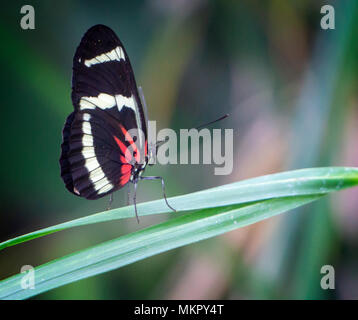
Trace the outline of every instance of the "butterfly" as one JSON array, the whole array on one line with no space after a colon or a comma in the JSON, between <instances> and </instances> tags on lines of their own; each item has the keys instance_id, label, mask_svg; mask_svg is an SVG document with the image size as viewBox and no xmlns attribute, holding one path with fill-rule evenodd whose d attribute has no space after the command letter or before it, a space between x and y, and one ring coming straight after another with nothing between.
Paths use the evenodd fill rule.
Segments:
<instances>
[{"instance_id":1,"label":"butterfly","mask_svg":"<svg viewBox=\"0 0 358 320\"><path fill-rule=\"evenodd\" d=\"M73 60L72 92L71 96L74 110L67 118L62 133L62 140L60 161L61 175L67 189L75 195L89 199L98 199L110 194L110 203L112 199L112 193L130 183L134 183L134 195L133 199L136 217L139 223L136 202L137 184L139 180L161 180L164 198L169 208L175 211L168 203L165 192L164 178L157 176L146 177L142 176L152 154L148 149L148 132L147 115L139 95L134 75L129 58L121 42L114 32L109 27L102 25L95 25L88 30L83 37L75 53Z\"/></svg>"}]
</instances>

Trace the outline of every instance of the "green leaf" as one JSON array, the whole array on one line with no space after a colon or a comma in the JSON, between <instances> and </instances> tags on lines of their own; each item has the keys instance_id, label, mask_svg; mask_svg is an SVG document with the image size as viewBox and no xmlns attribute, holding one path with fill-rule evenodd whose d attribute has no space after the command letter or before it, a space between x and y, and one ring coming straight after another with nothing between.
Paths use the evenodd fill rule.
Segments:
<instances>
[{"instance_id":1,"label":"green leaf","mask_svg":"<svg viewBox=\"0 0 358 320\"><path fill-rule=\"evenodd\" d=\"M256 201L280 197L319 194L323 195L330 192L353 186L357 184L358 169L354 168L336 167L328 167L326 168L317 168L296 170L292 171L268 175L250 179L181 196L173 197L168 200L173 207L178 211L190 211L231 205L236 204L243 204ZM128 206L102 212L56 225L26 234L0 243L0 250L24 242L63 230L75 227L113 220L134 217L134 211L133 206ZM139 216L172 212L166 205L163 199L139 204L138 209Z\"/></svg>"},{"instance_id":2,"label":"green leaf","mask_svg":"<svg viewBox=\"0 0 358 320\"><path fill-rule=\"evenodd\" d=\"M57 287L120 267L162 252L221 234L265 219L313 201L330 192L358 185L358 168L349 168L333 167L327 168L305 169L264 176L169 199L170 203L180 211L191 211L191 213L176 217L168 221L77 252L50 262L35 268L35 289L22 289L21 284L22 274L15 275L0 282L0 299L24 299ZM10 240L1 244L2 247L12 245L53 232L81 225L129 217L133 216L133 207L124 207L75 220ZM163 200L159 200L138 205L140 215L145 215L169 211Z\"/></svg>"}]
</instances>

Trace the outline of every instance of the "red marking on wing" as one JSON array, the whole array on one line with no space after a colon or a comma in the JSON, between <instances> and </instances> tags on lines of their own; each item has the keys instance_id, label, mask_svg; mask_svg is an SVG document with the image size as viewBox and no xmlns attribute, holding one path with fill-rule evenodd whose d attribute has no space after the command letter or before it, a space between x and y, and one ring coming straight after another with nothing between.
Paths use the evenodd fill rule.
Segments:
<instances>
[{"instance_id":1,"label":"red marking on wing","mask_svg":"<svg viewBox=\"0 0 358 320\"><path fill-rule=\"evenodd\" d=\"M121 140L120 140L115 136L113 136L114 139L125 156L124 158L121 154L119 157L122 163L121 170L121 174L119 178L119 184L120 186L124 186L129 180L131 176L132 168L132 164L131 166L130 161L132 159L128 159L127 155L131 153L127 152L126 153L127 148Z\"/></svg>"},{"instance_id":2,"label":"red marking on wing","mask_svg":"<svg viewBox=\"0 0 358 320\"><path fill-rule=\"evenodd\" d=\"M126 139L130 144L133 148L133 154L137 162L140 163L140 153L133 139L126 129L121 124L119 125L121 129L123 134L126 138Z\"/></svg>"},{"instance_id":3,"label":"red marking on wing","mask_svg":"<svg viewBox=\"0 0 358 320\"><path fill-rule=\"evenodd\" d=\"M130 152L127 152L127 148L123 142L117 137L113 136L122 153L126 156L120 155L120 161L122 162L120 178L119 179L119 184L120 186L124 186L130 179L132 167L132 164L130 164L130 158L129 160Z\"/></svg>"},{"instance_id":4,"label":"red marking on wing","mask_svg":"<svg viewBox=\"0 0 358 320\"><path fill-rule=\"evenodd\" d=\"M129 180L130 179L132 166L127 164L123 165L122 164L121 170L121 174L119 182L122 186L128 182Z\"/></svg>"},{"instance_id":5,"label":"red marking on wing","mask_svg":"<svg viewBox=\"0 0 358 320\"><path fill-rule=\"evenodd\" d=\"M127 152L127 147L125 145L118 137L114 136L113 136L122 153L123 153L125 157L124 158L121 154L120 159L122 163L127 163L129 164L131 160L131 158L129 158L130 152Z\"/></svg>"},{"instance_id":6,"label":"red marking on wing","mask_svg":"<svg viewBox=\"0 0 358 320\"><path fill-rule=\"evenodd\" d=\"M122 186L126 184L130 179L131 173L129 170L129 172L125 174L120 176L119 183Z\"/></svg>"},{"instance_id":7,"label":"red marking on wing","mask_svg":"<svg viewBox=\"0 0 358 320\"><path fill-rule=\"evenodd\" d=\"M121 170L121 174L124 175L125 175L131 172L132 166L127 164L123 164L125 165L122 165Z\"/></svg>"}]
</instances>

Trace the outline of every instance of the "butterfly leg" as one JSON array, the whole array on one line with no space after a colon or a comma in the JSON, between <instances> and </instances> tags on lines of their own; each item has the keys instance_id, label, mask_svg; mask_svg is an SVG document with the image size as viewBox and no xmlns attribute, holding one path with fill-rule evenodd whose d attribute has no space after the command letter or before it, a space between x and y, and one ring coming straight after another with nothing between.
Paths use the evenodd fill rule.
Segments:
<instances>
[{"instance_id":1,"label":"butterfly leg","mask_svg":"<svg viewBox=\"0 0 358 320\"><path fill-rule=\"evenodd\" d=\"M127 191L127 206L131 205L130 204L130 184L128 184Z\"/></svg>"},{"instance_id":2,"label":"butterfly leg","mask_svg":"<svg viewBox=\"0 0 358 320\"><path fill-rule=\"evenodd\" d=\"M136 199L137 184L137 180L135 183L134 181L134 192L133 201L135 210L136 218L139 225L139 219L137 210Z\"/></svg>"},{"instance_id":3,"label":"butterfly leg","mask_svg":"<svg viewBox=\"0 0 358 320\"><path fill-rule=\"evenodd\" d=\"M163 194L164 199L168 207L174 212L176 212L176 210L168 203L165 191L165 186L164 179L162 177L158 176L149 176L147 177L140 177L141 180L161 180L161 182Z\"/></svg>"},{"instance_id":4,"label":"butterfly leg","mask_svg":"<svg viewBox=\"0 0 358 320\"><path fill-rule=\"evenodd\" d=\"M113 201L113 193L111 193L110 196L108 205L107 210L110 210L111 209L111 205Z\"/></svg>"}]
</instances>

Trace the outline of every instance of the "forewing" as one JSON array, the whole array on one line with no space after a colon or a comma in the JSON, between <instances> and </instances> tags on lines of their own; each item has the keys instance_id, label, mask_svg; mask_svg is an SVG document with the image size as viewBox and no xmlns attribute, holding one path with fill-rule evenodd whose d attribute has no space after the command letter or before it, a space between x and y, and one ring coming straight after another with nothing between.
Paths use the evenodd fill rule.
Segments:
<instances>
[{"instance_id":1,"label":"forewing","mask_svg":"<svg viewBox=\"0 0 358 320\"><path fill-rule=\"evenodd\" d=\"M127 54L120 40L110 28L102 25L96 25L88 30L82 39L80 44L76 51L73 61L72 100L76 111L91 108L99 108L105 110L118 120L123 122L120 112L126 109L131 113L132 121L127 121L128 129L137 128L142 129L146 139L147 130L147 126L141 102L139 98L133 71Z\"/></svg>"}]
</instances>

